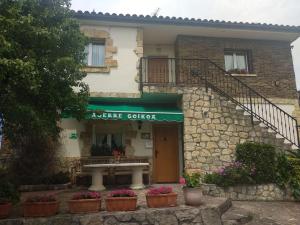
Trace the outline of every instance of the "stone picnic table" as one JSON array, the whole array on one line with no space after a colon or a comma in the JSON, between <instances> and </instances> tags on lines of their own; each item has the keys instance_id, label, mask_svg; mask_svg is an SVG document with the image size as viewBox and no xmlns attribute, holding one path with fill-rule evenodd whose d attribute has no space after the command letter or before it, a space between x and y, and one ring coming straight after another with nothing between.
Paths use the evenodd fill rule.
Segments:
<instances>
[{"instance_id":1,"label":"stone picnic table","mask_svg":"<svg viewBox=\"0 0 300 225\"><path fill-rule=\"evenodd\" d=\"M89 188L89 190L94 191L101 191L106 189L104 185L103 184L103 174L104 170L108 168L123 167L130 167L132 172L132 183L130 187L132 189L142 189L145 187L143 183L143 168L150 165L148 164L150 163L107 163L103 164L88 164L83 166L92 170L92 184Z\"/></svg>"}]
</instances>

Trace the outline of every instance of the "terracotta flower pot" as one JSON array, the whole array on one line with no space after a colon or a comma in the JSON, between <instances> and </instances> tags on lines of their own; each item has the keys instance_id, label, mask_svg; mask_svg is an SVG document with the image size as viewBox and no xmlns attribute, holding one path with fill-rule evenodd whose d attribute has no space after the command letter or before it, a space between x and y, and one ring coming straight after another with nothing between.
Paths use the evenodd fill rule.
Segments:
<instances>
[{"instance_id":1,"label":"terracotta flower pot","mask_svg":"<svg viewBox=\"0 0 300 225\"><path fill-rule=\"evenodd\" d=\"M200 206L202 203L202 198L203 194L202 193L202 189L198 187L199 188L189 188L185 187L184 189L183 187L183 192L186 206L187 205L196 206Z\"/></svg>"},{"instance_id":2,"label":"terracotta flower pot","mask_svg":"<svg viewBox=\"0 0 300 225\"><path fill-rule=\"evenodd\" d=\"M137 197L107 197L106 200L106 210L109 211L135 211L136 209L137 201Z\"/></svg>"},{"instance_id":3,"label":"terracotta flower pot","mask_svg":"<svg viewBox=\"0 0 300 225\"><path fill-rule=\"evenodd\" d=\"M101 207L101 199L81 199L79 200L70 200L68 201L68 205L70 213L92 213L100 211Z\"/></svg>"},{"instance_id":4,"label":"terracotta flower pot","mask_svg":"<svg viewBox=\"0 0 300 225\"><path fill-rule=\"evenodd\" d=\"M54 215L58 213L59 206L59 202L58 201L54 201L52 202L24 202L23 205L23 213L24 217L45 217Z\"/></svg>"},{"instance_id":5,"label":"terracotta flower pot","mask_svg":"<svg viewBox=\"0 0 300 225\"><path fill-rule=\"evenodd\" d=\"M12 208L12 204L10 202L6 202L8 203L0 204L0 219L6 218L8 217L10 213Z\"/></svg>"},{"instance_id":6,"label":"terracotta flower pot","mask_svg":"<svg viewBox=\"0 0 300 225\"><path fill-rule=\"evenodd\" d=\"M169 207L173 207L177 205L177 194L175 193L170 193L168 194L148 195L146 195L147 205L148 207L152 208Z\"/></svg>"}]
</instances>

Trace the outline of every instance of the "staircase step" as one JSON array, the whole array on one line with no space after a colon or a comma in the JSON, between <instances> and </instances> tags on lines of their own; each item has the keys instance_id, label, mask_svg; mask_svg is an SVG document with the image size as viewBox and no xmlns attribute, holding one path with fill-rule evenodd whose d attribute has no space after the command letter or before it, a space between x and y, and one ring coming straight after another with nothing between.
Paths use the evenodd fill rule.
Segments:
<instances>
[{"instance_id":1,"label":"staircase step","mask_svg":"<svg viewBox=\"0 0 300 225\"><path fill-rule=\"evenodd\" d=\"M247 116L251 116L251 114L249 112L245 111L244 111L243 115Z\"/></svg>"},{"instance_id":2,"label":"staircase step","mask_svg":"<svg viewBox=\"0 0 300 225\"><path fill-rule=\"evenodd\" d=\"M273 129L269 128L268 131L270 133L276 133Z\"/></svg>"},{"instance_id":3,"label":"staircase step","mask_svg":"<svg viewBox=\"0 0 300 225\"><path fill-rule=\"evenodd\" d=\"M262 127L266 128L267 126L267 125L261 122L259 125L261 127Z\"/></svg>"},{"instance_id":4,"label":"staircase step","mask_svg":"<svg viewBox=\"0 0 300 225\"><path fill-rule=\"evenodd\" d=\"M237 111L244 111L244 109L237 105L236 108Z\"/></svg>"},{"instance_id":5,"label":"staircase step","mask_svg":"<svg viewBox=\"0 0 300 225\"><path fill-rule=\"evenodd\" d=\"M291 147L292 150L296 150L300 148L299 147L293 144Z\"/></svg>"},{"instance_id":6,"label":"staircase step","mask_svg":"<svg viewBox=\"0 0 300 225\"><path fill-rule=\"evenodd\" d=\"M222 216L223 225L240 225L245 224L249 222L253 219L253 214L250 212L244 209L235 207L231 207L226 213L225 212Z\"/></svg>"}]
</instances>

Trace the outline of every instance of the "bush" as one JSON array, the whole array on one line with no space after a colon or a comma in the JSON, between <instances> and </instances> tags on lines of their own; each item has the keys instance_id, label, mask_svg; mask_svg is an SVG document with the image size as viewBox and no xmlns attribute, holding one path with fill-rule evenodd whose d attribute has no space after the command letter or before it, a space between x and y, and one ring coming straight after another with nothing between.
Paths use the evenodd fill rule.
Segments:
<instances>
[{"instance_id":1,"label":"bush","mask_svg":"<svg viewBox=\"0 0 300 225\"><path fill-rule=\"evenodd\" d=\"M45 183L54 184L65 184L70 182L70 174L67 172L60 172L53 174L48 177L44 178L45 182Z\"/></svg>"},{"instance_id":2,"label":"bush","mask_svg":"<svg viewBox=\"0 0 300 225\"><path fill-rule=\"evenodd\" d=\"M294 198L299 199L300 199L300 159L295 157L287 156L283 154L279 155L277 160L276 181L277 185L278 185L282 188L286 188L290 187L292 191L293 195Z\"/></svg>"},{"instance_id":3,"label":"bush","mask_svg":"<svg viewBox=\"0 0 300 225\"><path fill-rule=\"evenodd\" d=\"M3 202L12 202L14 204L18 202L19 200L19 193L14 185L8 181L2 180L1 179L0 186L0 203Z\"/></svg>"},{"instance_id":4,"label":"bush","mask_svg":"<svg viewBox=\"0 0 300 225\"><path fill-rule=\"evenodd\" d=\"M187 187L192 188L199 187L201 184L201 174L199 173L195 173L187 174L189 173L184 173L182 178L181 179L185 181L181 182L181 181L179 182L183 184Z\"/></svg>"},{"instance_id":5,"label":"bush","mask_svg":"<svg viewBox=\"0 0 300 225\"><path fill-rule=\"evenodd\" d=\"M276 173L276 154L275 147L271 145L262 143L247 142L242 144L237 145L236 150L236 161L240 162L244 164L249 168L256 167L256 173L254 178L257 184L270 183L275 181Z\"/></svg>"},{"instance_id":6,"label":"bush","mask_svg":"<svg viewBox=\"0 0 300 225\"><path fill-rule=\"evenodd\" d=\"M204 182L207 183L212 183L217 185L223 187L233 186L241 184L254 184L255 182L254 178L255 176L256 171L254 167L253 168L249 168L245 165L239 162L234 162L236 163L233 163L228 166L220 168L219 170L211 174L206 174L204 178Z\"/></svg>"},{"instance_id":7,"label":"bush","mask_svg":"<svg viewBox=\"0 0 300 225\"><path fill-rule=\"evenodd\" d=\"M59 161L58 157L57 150L59 146L53 139L49 137L50 138L30 138L26 139L20 148L15 151L15 156L12 162L12 172L15 176L15 180L19 182L19 184L41 184L41 179L52 176L55 172Z\"/></svg>"}]
</instances>

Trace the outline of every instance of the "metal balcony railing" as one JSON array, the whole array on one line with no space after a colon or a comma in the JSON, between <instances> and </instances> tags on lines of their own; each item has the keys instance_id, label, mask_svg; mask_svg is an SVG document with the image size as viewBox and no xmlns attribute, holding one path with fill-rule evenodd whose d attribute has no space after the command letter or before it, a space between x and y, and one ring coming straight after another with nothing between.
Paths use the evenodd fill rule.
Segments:
<instances>
[{"instance_id":1,"label":"metal balcony railing","mask_svg":"<svg viewBox=\"0 0 300 225\"><path fill-rule=\"evenodd\" d=\"M147 57L145 57L140 59L140 90L142 91L144 86L203 86L208 87L219 93L222 97L223 95L250 114L253 122L254 117L278 134L290 142L290 143L299 147L299 137L297 120L282 109L260 94L236 77L233 76L215 63L208 59L194 59Z\"/></svg>"}]
</instances>

